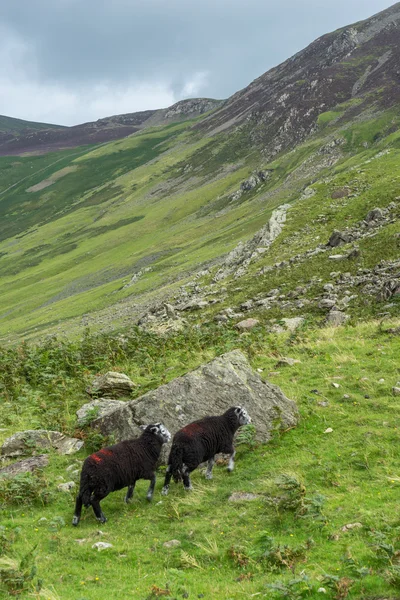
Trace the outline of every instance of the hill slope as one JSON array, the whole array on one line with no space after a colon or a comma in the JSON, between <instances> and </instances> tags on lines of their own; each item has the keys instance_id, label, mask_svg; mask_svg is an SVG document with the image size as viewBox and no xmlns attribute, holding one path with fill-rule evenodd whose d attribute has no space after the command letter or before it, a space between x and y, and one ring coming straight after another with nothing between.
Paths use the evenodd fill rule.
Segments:
<instances>
[{"instance_id":1,"label":"hill slope","mask_svg":"<svg viewBox=\"0 0 400 600\"><path fill-rule=\"evenodd\" d=\"M227 101L220 109L205 118L143 130L129 137L94 150L79 149L38 157L0 159L3 188L0 192L0 273L2 288L0 295L0 331L8 336L14 332L36 335L38 331L61 330L80 324L81 316L103 328L141 317L149 306L176 293L180 280L206 265L216 264L241 241L250 238L267 222L273 210L284 202L292 205L284 231L267 252L261 249L259 268L270 268L281 255L290 260L300 252L314 251L319 244L327 242L334 228L355 227L375 205L385 210L400 194L393 170L399 158L399 105L393 102L399 86L395 69L399 59L399 42L400 4L371 19L325 36ZM366 249L360 264L354 261L352 269L371 268L384 258L392 259L396 252L396 209L392 207L376 238L391 240L371 253L369 237L365 238ZM330 268L330 258L325 254L308 260L310 275ZM258 111L240 112L244 101L258 92ZM262 123L271 130L271 137L265 142ZM237 123L232 127L232 110L236 105ZM248 284L252 290L259 279L250 277ZM175 118L179 108L161 119ZM343 188L343 199L333 197ZM305 199L302 191L312 184Z\"/></svg>"},{"instance_id":2,"label":"hill slope","mask_svg":"<svg viewBox=\"0 0 400 600\"><path fill-rule=\"evenodd\" d=\"M41 153L59 150L65 148L73 148L83 145L104 143L113 140L124 138L142 129L156 125L160 125L183 121L203 114L219 106L221 101L203 98L180 101L167 109L150 110L113 116L70 127L50 126L11 119L7 117L0 117L0 156L13 155L18 155L29 152ZM2 122L4 127L4 134L2 130Z\"/></svg>"}]
</instances>

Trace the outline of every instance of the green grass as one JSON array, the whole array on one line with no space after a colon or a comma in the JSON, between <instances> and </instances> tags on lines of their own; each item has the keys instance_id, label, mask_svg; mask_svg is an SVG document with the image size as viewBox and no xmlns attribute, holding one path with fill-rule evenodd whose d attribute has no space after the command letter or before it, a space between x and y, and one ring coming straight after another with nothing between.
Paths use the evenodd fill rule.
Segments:
<instances>
[{"instance_id":1,"label":"green grass","mask_svg":"<svg viewBox=\"0 0 400 600\"><path fill-rule=\"evenodd\" d=\"M27 346L1 353L2 381L11 397L18 393L19 400L12 411L3 404L4 437L16 429L40 424L74 433L74 409L86 401L83 388L97 370L121 369L139 383L138 395L225 351L238 346L249 355L254 368L262 369L262 376L279 385L300 407L301 421L297 428L276 437L269 445L256 448L239 446L235 472L228 476L223 467L216 467L213 482L205 481L199 471L193 475L194 492L188 496L181 487L172 485L169 497L160 496L163 475L160 471L153 505L145 503L146 482L139 482L132 505L123 505L123 492L113 493L102 503L109 522L99 528L90 511L86 511L77 530L70 525L75 495L56 491L59 481L77 479L64 470L84 457L84 452L72 457L50 456L50 465L40 483L49 503L43 505L40 500L19 505L8 501L3 506L1 519L7 537L16 537L3 554L16 560L36 545L37 577L58 597L98 599L110 597L152 598L168 588L172 598L195 597L234 599L258 594L266 598L292 597L273 593L267 585L287 586L289 581L307 575L312 599L320 586L327 588L326 598L339 597L334 577L349 588L348 598L398 598L398 588L392 582L397 562L382 551L383 543L399 548L397 508L399 479L396 447L400 439L396 416L399 402L390 390L400 376L397 359L400 349L400 338L386 333L375 321L354 327L320 330L305 329L294 336L270 336L261 328L244 337L233 331L210 327L163 339L144 333L125 331L128 342L121 344L117 337L86 338L80 343L50 341L41 349ZM305 485L305 500L293 493L290 506L273 509L267 497L283 494L275 482L285 473ZM226 501L233 491L258 493L257 501L237 504ZM277 358L284 354L302 361L293 368L276 368ZM96 541L108 541L114 547L99 553L91 547ZM163 542L179 539L181 547L164 549ZM343 533L343 525L360 522L363 527ZM285 545L289 563L279 560ZM33 581L21 597L34 592ZM291 587L298 590L305 582ZM296 514L299 504L305 507Z\"/></svg>"}]
</instances>

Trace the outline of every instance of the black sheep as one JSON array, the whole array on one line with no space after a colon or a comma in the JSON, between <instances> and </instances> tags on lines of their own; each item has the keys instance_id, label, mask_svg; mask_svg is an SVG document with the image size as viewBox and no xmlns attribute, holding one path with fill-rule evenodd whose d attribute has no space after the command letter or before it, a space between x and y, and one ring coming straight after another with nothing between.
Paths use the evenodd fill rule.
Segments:
<instances>
[{"instance_id":1,"label":"black sheep","mask_svg":"<svg viewBox=\"0 0 400 600\"><path fill-rule=\"evenodd\" d=\"M212 469L215 462L215 455L219 453L230 453L230 458L227 471L232 471L234 467L234 461L235 451L233 445L233 438L235 433L240 426L250 423L251 419L245 409L241 407L232 407L220 416L209 416L185 426L174 435L171 451L169 457L165 480L162 492L164 496L168 494L171 477L177 482L182 479L186 490L192 489L189 474L203 462L208 461L206 479L212 479Z\"/></svg>"},{"instance_id":2,"label":"black sheep","mask_svg":"<svg viewBox=\"0 0 400 600\"><path fill-rule=\"evenodd\" d=\"M97 519L103 523L107 520L100 507L100 501L106 497L110 492L129 486L125 498L126 503L132 497L136 481L140 479L147 479L151 481L147 494L147 499L151 501L153 494L156 480L155 467L160 455L162 444L168 442L171 438L171 433L160 423L147 425L139 438L132 440L126 440L114 445L102 449L86 458L83 465L80 481L80 488L76 501L75 511L72 524L76 526L79 522L83 504L86 508L91 505Z\"/></svg>"}]
</instances>

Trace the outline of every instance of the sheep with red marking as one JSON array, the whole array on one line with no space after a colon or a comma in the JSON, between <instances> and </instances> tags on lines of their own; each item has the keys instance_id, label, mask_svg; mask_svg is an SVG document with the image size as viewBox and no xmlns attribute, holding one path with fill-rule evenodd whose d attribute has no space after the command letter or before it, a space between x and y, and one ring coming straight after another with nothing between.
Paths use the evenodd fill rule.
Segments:
<instances>
[{"instance_id":1,"label":"sheep with red marking","mask_svg":"<svg viewBox=\"0 0 400 600\"><path fill-rule=\"evenodd\" d=\"M234 434L240 426L250 423L251 419L246 410L239 406L230 407L222 416L209 416L189 424L177 432L174 436L166 473L162 494L168 494L171 477L177 482L182 480L186 490L191 490L190 473L202 463L208 460L206 479L212 479L212 469L215 462L215 455L219 453L230 453L230 458L227 471L233 471L235 452L233 445Z\"/></svg>"},{"instance_id":2,"label":"sheep with red marking","mask_svg":"<svg viewBox=\"0 0 400 600\"><path fill-rule=\"evenodd\" d=\"M106 497L109 493L123 488L128 487L125 499L126 503L132 498L135 485L137 480L142 479L150 480L150 484L147 494L147 500L152 500L156 480L155 469L161 451L162 445L171 439L171 433L160 423L147 425L139 438L132 440L126 440L114 445L102 449L86 458L83 465L80 481L80 488L76 500L75 511L72 524L77 526L81 516L82 504L87 508L91 505L97 519L103 523L107 520L100 506L100 501Z\"/></svg>"}]
</instances>

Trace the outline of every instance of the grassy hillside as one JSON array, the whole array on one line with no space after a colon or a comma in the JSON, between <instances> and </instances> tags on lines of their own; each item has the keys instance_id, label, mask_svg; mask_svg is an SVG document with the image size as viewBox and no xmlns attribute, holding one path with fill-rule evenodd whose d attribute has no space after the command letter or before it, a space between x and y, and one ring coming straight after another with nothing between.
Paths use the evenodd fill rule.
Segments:
<instances>
[{"instance_id":1,"label":"grassy hillside","mask_svg":"<svg viewBox=\"0 0 400 600\"><path fill-rule=\"evenodd\" d=\"M295 335L270 335L261 327L244 336L230 328L208 327L165 338L126 329L124 337L86 337L80 342L50 341L37 350L25 345L1 352L1 383L6 402L1 405L2 438L19 428L43 426L81 435L86 439L86 451L69 458L50 454L50 466L42 473L0 481L1 524L0 552L11 561L3 562L3 591L25 597L100 599L111 596L142 599L162 597L239 599L244 597L287 598L318 598L322 586L326 598L399 598L399 524L397 514L399 477L396 447L399 441L397 416L399 401L390 391L399 378L400 337L388 332L400 326L398 318L382 327L377 321L352 327L320 330L305 328ZM58 492L57 484L77 478L67 467L79 468L81 459L105 439L76 429L74 412L85 400L85 387L97 370L123 370L139 384L136 394L143 393L222 352L237 347L248 353L253 366L299 404L302 419L298 427L279 436L267 446L254 446L249 435L239 445L235 472L228 476L224 467L216 467L213 481L206 481L200 471L193 475L194 492L190 495L174 484L167 499L160 494L163 474L161 470L152 506L145 501L146 482L139 482L132 505L124 505L122 492L110 495L103 503L109 521L99 529L90 511L86 511L78 529L70 527L75 494ZM229 502L232 492L247 492L257 496L253 501ZM301 360L296 366L276 368L277 359L283 355ZM100 553L91 546L101 540L113 545ZM175 538L181 545L168 549L162 545ZM33 563L38 567L34 576L30 570ZM17 563L27 556L24 566Z\"/></svg>"}]
</instances>

